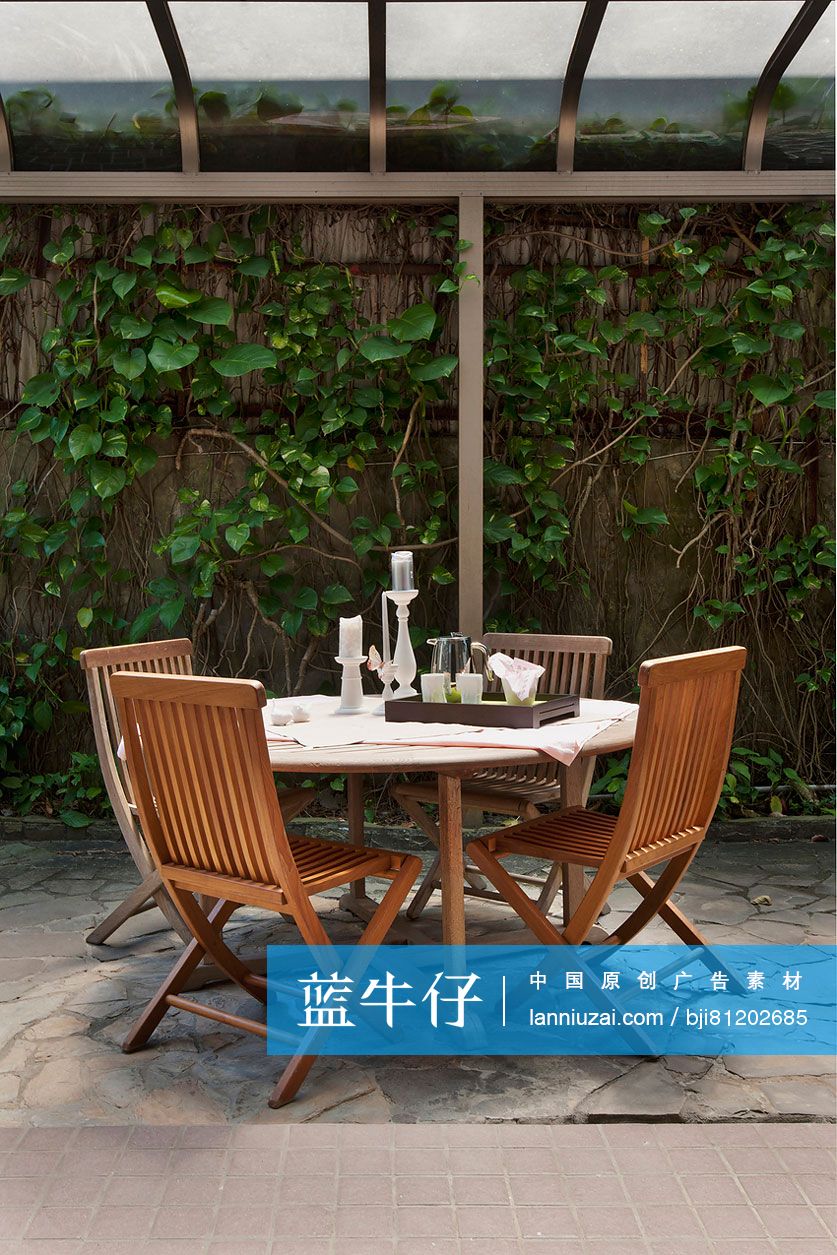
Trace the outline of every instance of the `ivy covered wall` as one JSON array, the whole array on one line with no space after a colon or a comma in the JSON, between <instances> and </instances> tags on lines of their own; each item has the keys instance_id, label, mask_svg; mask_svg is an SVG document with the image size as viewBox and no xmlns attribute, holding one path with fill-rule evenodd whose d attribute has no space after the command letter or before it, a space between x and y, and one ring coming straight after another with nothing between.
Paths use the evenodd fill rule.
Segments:
<instances>
[{"instance_id":1,"label":"ivy covered wall","mask_svg":"<svg viewBox=\"0 0 837 1255\"><path fill-rule=\"evenodd\" d=\"M456 621L456 292L468 278L454 216L442 209L268 207L167 209L0 207L0 808L57 810L79 825L102 803L75 655L86 645L185 633L193 638L201 669L259 677L277 693L334 684L337 617L353 605L373 623L391 547L415 548L422 593L414 618L418 639ZM485 554L487 627L606 633L616 642L609 691L629 697L642 658L736 641L751 647L726 805L755 806L754 783L768 784L774 810L812 806L805 784L830 779L832 650L832 219L823 207L721 207L644 208L508 207L492 211L486 246ZM606 787L618 792L622 769L613 765Z\"/></svg>"}]
</instances>

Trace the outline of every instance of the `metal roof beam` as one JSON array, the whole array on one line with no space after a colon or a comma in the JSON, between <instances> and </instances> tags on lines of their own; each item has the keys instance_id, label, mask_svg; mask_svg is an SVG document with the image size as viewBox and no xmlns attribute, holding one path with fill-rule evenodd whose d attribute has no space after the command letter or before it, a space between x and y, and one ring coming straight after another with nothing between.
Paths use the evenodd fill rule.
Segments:
<instances>
[{"instance_id":1,"label":"metal roof beam","mask_svg":"<svg viewBox=\"0 0 837 1255\"><path fill-rule=\"evenodd\" d=\"M768 121L769 109L777 87L792 61L828 7L830 0L806 0L768 61L759 79L753 100L744 141L743 168L746 173L758 173L762 168L763 151Z\"/></svg>"},{"instance_id":2,"label":"metal roof beam","mask_svg":"<svg viewBox=\"0 0 837 1255\"><path fill-rule=\"evenodd\" d=\"M369 95L369 125L370 173L374 175L384 174L386 168L386 100L387 92L386 69L386 16L387 6L384 0L369 0L368 7Z\"/></svg>"},{"instance_id":3,"label":"metal roof beam","mask_svg":"<svg viewBox=\"0 0 837 1255\"><path fill-rule=\"evenodd\" d=\"M13 154L11 132L8 117L0 94L0 174L9 174L13 169Z\"/></svg>"},{"instance_id":4,"label":"metal roof beam","mask_svg":"<svg viewBox=\"0 0 837 1255\"><path fill-rule=\"evenodd\" d=\"M197 112L190 72L174 21L167 0L146 0L147 7L171 76L177 108L181 150L181 163L183 174L196 175L200 169L200 156Z\"/></svg>"},{"instance_id":5,"label":"metal roof beam","mask_svg":"<svg viewBox=\"0 0 837 1255\"><path fill-rule=\"evenodd\" d=\"M573 171L578 107L585 73L607 9L607 0L587 0L568 61L561 100L557 134L557 169L560 174Z\"/></svg>"},{"instance_id":6,"label":"metal roof beam","mask_svg":"<svg viewBox=\"0 0 837 1255\"><path fill-rule=\"evenodd\" d=\"M163 202L185 204L224 202L295 202L338 203L362 201L385 203L455 203L461 195L482 195L487 201L515 203L608 202L668 201L701 203L712 200L761 202L833 198L834 172L812 171L773 171L754 174L732 171L671 171L602 171L561 174L553 172L490 172L388 173L380 176L365 173L205 172L194 176L160 172L80 172L57 171L0 173L0 202Z\"/></svg>"}]
</instances>

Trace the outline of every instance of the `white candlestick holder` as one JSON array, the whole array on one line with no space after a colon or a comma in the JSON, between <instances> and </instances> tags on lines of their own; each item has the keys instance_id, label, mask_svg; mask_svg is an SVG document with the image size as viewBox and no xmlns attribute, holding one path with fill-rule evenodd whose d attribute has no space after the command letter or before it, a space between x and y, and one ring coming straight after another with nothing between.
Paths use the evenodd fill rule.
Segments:
<instances>
[{"instance_id":1,"label":"white candlestick holder","mask_svg":"<svg viewBox=\"0 0 837 1255\"><path fill-rule=\"evenodd\" d=\"M396 667L396 679L399 685L393 696L398 699L417 696L417 690L411 686L417 672L417 664L409 634L409 603L418 596L418 589L389 590L384 595L397 606L398 629L395 649L392 660Z\"/></svg>"},{"instance_id":2,"label":"white candlestick holder","mask_svg":"<svg viewBox=\"0 0 837 1255\"><path fill-rule=\"evenodd\" d=\"M340 705L335 713L342 714L358 714L364 711L362 684L360 672L360 666L366 660L366 656L351 658L337 656L335 660L342 666L341 696Z\"/></svg>"}]
</instances>

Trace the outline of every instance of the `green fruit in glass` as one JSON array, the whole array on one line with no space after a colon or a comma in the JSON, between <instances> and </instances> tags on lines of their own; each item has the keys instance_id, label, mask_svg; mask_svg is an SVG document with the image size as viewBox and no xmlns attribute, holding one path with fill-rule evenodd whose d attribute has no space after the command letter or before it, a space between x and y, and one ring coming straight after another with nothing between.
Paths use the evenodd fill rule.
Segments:
<instances>
[{"instance_id":1,"label":"green fruit in glass","mask_svg":"<svg viewBox=\"0 0 837 1255\"><path fill-rule=\"evenodd\" d=\"M451 686L447 693L446 700L451 704L461 703L461 694L457 687Z\"/></svg>"}]
</instances>

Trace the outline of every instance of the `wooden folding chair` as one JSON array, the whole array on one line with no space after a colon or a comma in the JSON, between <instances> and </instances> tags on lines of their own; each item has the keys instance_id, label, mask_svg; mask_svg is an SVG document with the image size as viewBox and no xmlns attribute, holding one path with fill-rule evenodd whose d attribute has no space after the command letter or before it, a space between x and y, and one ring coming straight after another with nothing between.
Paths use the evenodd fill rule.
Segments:
<instances>
[{"instance_id":1,"label":"wooden folding chair","mask_svg":"<svg viewBox=\"0 0 837 1255\"><path fill-rule=\"evenodd\" d=\"M469 856L542 943L583 944L616 882L626 878L642 897L639 906L605 939L607 943L629 942L656 914L688 945L707 945L702 935L669 900L699 848L717 804L729 758L740 678L747 657L745 648L733 647L645 662L639 671L640 699L637 729L623 804L617 818L579 807L538 817L469 843ZM572 918L559 930L506 871L501 860L512 854L596 868L595 874ZM647 870L662 863L667 865L654 881Z\"/></svg>"},{"instance_id":2,"label":"wooden folding chair","mask_svg":"<svg viewBox=\"0 0 837 1255\"><path fill-rule=\"evenodd\" d=\"M256 681L136 674L122 670L111 678L143 832L163 885L191 931L192 940L125 1040L123 1050L129 1053L143 1046L171 1006L266 1037L266 1024L182 997L182 992L205 954L235 983L263 1004L267 998L267 982L226 946L222 929L238 906L255 906L291 917L308 945L329 945L329 939L311 901L311 896L369 875L393 881L359 940L366 946L382 942L422 867L419 858L364 847L287 835L273 781L261 711L266 699L263 686ZM277 1107L293 1099L315 1059L298 1055L289 1062L269 1101Z\"/></svg>"},{"instance_id":3,"label":"wooden folding chair","mask_svg":"<svg viewBox=\"0 0 837 1255\"><path fill-rule=\"evenodd\" d=\"M187 675L192 674L192 645L188 638L84 650L78 662L85 673L96 745L107 794L123 838L141 877L141 882L85 939L91 944L102 945L127 919L157 906L175 931L186 941L191 941L191 933L166 892L140 829L127 771L117 752L122 737L116 705L110 690L110 679L116 671L127 669L150 674ZM288 821L308 805L314 791L300 788L287 791L280 796L284 818Z\"/></svg>"},{"instance_id":4,"label":"wooden folding chair","mask_svg":"<svg viewBox=\"0 0 837 1255\"><path fill-rule=\"evenodd\" d=\"M482 639L489 650L536 663L546 668L539 688L542 693L571 693L583 698L603 698L607 661L612 649L612 641L606 637L488 633ZM483 771L472 777L462 791L462 806L525 818L538 817L542 805L558 806L560 802L559 767L556 761L528 767L505 768ZM438 849L440 830L425 807L438 801L435 783L409 781L393 786L390 793ZM558 863L546 876L516 875L516 881L539 889L538 906L543 911L548 911L560 886L561 869ZM430 866L407 910L407 916L414 920L424 910L434 890L440 887L438 856ZM491 901L504 901L501 895L493 892L474 868L466 866L465 895ZM589 790L596 759L590 758L584 797ZM488 683L488 691L499 691L499 681L495 679Z\"/></svg>"}]
</instances>

